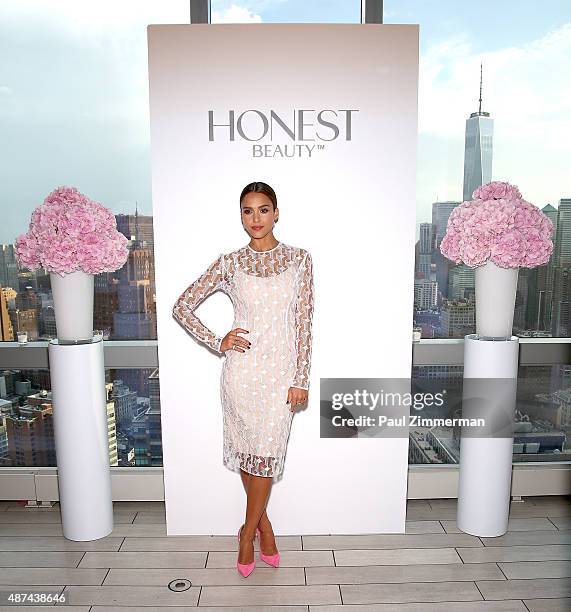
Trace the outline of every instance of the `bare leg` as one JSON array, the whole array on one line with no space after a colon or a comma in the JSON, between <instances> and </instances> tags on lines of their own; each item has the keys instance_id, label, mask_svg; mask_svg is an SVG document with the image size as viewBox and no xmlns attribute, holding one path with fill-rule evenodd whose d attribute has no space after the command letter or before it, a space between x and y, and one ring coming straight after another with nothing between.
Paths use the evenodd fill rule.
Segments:
<instances>
[{"instance_id":1,"label":"bare leg","mask_svg":"<svg viewBox=\"0 0 571 612\"><path fill-rule=\"evenodd\" d=\"M260 548L264 554L271 555L275 554L278 552L272 525L267 515L266 508L267 502L269 498L269 494L258 524L258 528L260 531ZM256 477L251 474L240 469L240 473L246 493L248 493L248 486L251 478ZM272 480L271 478L267 478L267 480Z\"/></svg>"},{"instance_id":2,"label":"bare leg","mask_svg":"<svg viewBox=\"0 0 571 612\"><path fill-rule=\"evenodd\" d=\"M246 478L242 474L242 478L247 480L247 496L246 519L241 531L238 563L245 564L251 563L254 559L254 553L253 542L256 529L264 512L273 478L246 474ZM269 554L273 554L269 552L264 547L264 553Z\"/></svg>"}]
</instances>

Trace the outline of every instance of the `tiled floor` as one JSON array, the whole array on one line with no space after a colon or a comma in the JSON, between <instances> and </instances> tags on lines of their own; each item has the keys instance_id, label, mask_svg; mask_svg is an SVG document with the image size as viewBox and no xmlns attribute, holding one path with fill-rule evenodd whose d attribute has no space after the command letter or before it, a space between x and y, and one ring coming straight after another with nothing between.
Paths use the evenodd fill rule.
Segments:
<instances>
[{"instance_id":1,"label":"tiled floor","mask_svg":"<svg viewBox=\"0 0 571 612\"><path fill-rule=\"evenodd\" d=\"M210 612L332 612L345 609L351 612L393 611L404 612L550 612L571 610L571 497L532 497L511 504L509 532L498 538L480 538L462 533L456 526L456 500L408 501L406 533L344 536L277 536L283 565L277 570L258 561L254 572L245 580L235 569L237 550L236 536L165 536L164 504L152 502L115 502L115 529L109 537L89 542L74 542L63 538L58 507L51 509L26 509L14 502L0 502L0 591L5 598L8 593L32 594L38 601L42 593L63 593L67 611L162 611L197 607ZM174 579L187 579L192 585L183 592L170 591L168 584ZM37 610L38 605L17 605L18 610ZM14 611L16 606L0 606L0 610Z\"/></svg>"}]
</instances>

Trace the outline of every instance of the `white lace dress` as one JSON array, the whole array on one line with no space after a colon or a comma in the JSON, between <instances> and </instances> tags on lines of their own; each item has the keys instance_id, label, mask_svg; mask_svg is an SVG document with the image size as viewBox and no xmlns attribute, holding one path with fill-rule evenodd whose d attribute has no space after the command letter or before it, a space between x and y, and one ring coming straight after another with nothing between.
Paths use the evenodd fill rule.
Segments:
<instances>
[{"instance_id":1,"label":"white lace dress","mask_svg":"<svg viewBox=\"0 0 571 612\"><path fill-rule=\"evenodd\" d=\"M259 476L276 477L282 473L293 414L286 403L289 386L309 389L314 298L312 260L309 251L280 242L268 251L256 251L248 245L228 254L221 254L178 298L173 308L173 316L191 335L225 357L220 380L220 392L223 414L223 464L237 473L240 469ZM250 331L239 335L251 341L251 348L241 352L231 349L221 353L220 347L223 337L216 334L203 324L193 311L203 300L218 290L228 294L234 306L234 320L232 328L240 327Z\"/></svg>"}]
</instances>

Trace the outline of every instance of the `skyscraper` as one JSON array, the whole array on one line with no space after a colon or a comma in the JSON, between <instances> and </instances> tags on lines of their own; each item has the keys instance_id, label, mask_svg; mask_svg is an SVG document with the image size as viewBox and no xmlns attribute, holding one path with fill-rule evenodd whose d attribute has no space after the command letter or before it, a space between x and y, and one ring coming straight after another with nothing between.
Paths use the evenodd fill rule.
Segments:
<instances>
[{"instance_id":1,"label":"skyscraper","mask_svg":"<svg viewBox=\"0 0 571 612\"><path fill-rule=\"evenodd\" d=\"M419 278L427 280L431 280L430 276L431 272L432 244L432 231L433 227L431 223L420 223L420 238L418 248L418 252L416 256L416 272Z\"/></svg>"},{"instance_id":2,"label":"skyscraper","mask_svg":"<svg viewBox=\"0 0 571 612\"><path fill-rule=\"evenodd\" d=\"M446 258L441 253L439 248L446 231L449 218L452 212L460 203L455 201L447 201L443 202L435 202L432 206L432 221L433 233L432 237L433 243L432 262L435 266L436 274L436 279L441 297L448 296L448 288L449 270L456 266L453 262Z\"/></svg>"},{"instance_id":3,"label":"skyscraper","mask_svg":"<svg viewBox=\"0 0 571 612\"><path fill-rule=\"evenodd\" d=\"M463 201L471 200L473 191L478 187L492 180L493 125L493 120L488 112L482 111L482 64L481 66L479 107L477 112L473 112L466 121L464 168Z\"/></svg>"}]
</instances>

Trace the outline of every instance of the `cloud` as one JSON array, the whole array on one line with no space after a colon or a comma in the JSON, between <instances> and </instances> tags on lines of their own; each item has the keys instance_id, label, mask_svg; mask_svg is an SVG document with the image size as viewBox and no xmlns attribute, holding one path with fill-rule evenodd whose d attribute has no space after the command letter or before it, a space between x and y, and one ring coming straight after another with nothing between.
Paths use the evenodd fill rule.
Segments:
<instances>
[{"instance_id":1,"label":"cloud","mask_svg":"<svg viewBox=\"0 0 571 612\"><path fill-rule=\"evenodd\" d=\"M232 4L231 6L219 11L215 10L211 12L211 23L262 23L262 18L259 14L253 13L247 8L243 6Z\"/></svg>"},{"instance_id":2,"label":"cloud","mask_svg":"<svg viewBox=\"0 0 571 612\"><path fill-rule=\"evenodd\" d=\"M0 5L0 71L3 88L17 92L13 97L16 103L1 107L5 120L32 124L39 121L50 123L80 120L100 124L122 120L132 136L142 144L148 146L148 104L146 27L154 23L189 23L188 3L178 0L167 0L159 5L152 0L140 0L134 12L133 3L102 0L93 5L73 0L50 0L50 4L37 0L4 0Z\"/></svg>"},{"instance_id":3,"label":"cloud","mask_svg":"<svg viewBox=\"0 0 571 612\"><path fill-rule=\"evenodd\" d=\"M465 122L470 113L478 109L480 62L483 61L483 110L488 111L494 120L493 178L517 183L525 197L540 206L571 195L571 184L566 166L569 150L567 134L571 134L571 81L565 76L571 72L571 24L566 24L520 46L505 46L489 52L478 53L467 36L462 35L430 45L420 58L419 89L419 202L433 201L438 192L440 199L461 197L463 152ZM438 161L433 158L439 154L443 156Z\"/></svg>"},{"instance_id":4,"label":"cloud","mask_svg":"<svg viewBox=\"0 0 571 612\"><path fill-rule=\"evenodd\" d=\"M153 0L136 0L136 2L124 0L97 0L97 2L87 2L75 0L10 0L3 0L0 4L0 16L4 24L12 23L21 30L38 22L46 22L52 30L59 30L89 35L97 32L113 36L118 31L123 33L127 29L133 29L149 23L169 23L180 23L172 17L183 18L185 23L189 23L189 10L188 3L182 0L164 0L160 2Z\"/></svg>"},{"instance_id":5,"label":"cloud","mask_svg":"<svg viewBox=\"0 0 571 612\"><path fill-rule=\"evenodd\" d=\"M518 47L510 46L486 53L475 53L470 42L464 35L429 46L420 59L419 105L419 132L453 136L457 133L457 125L463 123L470 113L478 109L480 61L484 62L483 109L489 111L493 117L503 124L506 134L513 136L519 133L524 124L546 136L546 130L552 134L562 127L569 126L571 83L568 79L553 78L556 74L565 75L571 71L571 24L567 24L537 39ZM567 144L557 138L558 143L567 148Z\"/></svg>"}]
</instances>

